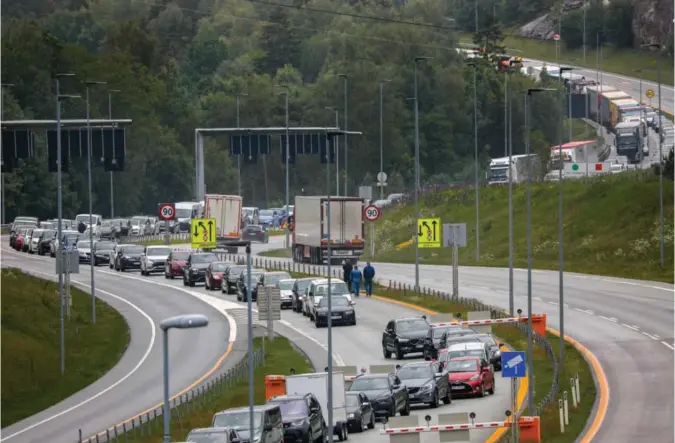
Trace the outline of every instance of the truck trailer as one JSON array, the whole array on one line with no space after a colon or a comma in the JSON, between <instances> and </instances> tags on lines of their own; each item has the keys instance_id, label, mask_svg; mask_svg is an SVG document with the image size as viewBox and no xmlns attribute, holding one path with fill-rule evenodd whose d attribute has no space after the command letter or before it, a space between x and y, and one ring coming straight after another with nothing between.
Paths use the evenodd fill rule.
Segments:
<instances>
[{"instance_id":1,"label":"truck trailer","mask_svg":"<svg viewBox=\"0 0 675 443\"><path fill-rule=\"evenodd\" d=\"M621 122L616 125L616 135L615 140L617 155L626 157L630 163L641 163L643 156L643 150L644 140L641 126L641 122Z\"/></svg>"},{"instance_id":2,"label":"truck trailer","mask_svg":"<svg viewBox=\"0 0 675 443\"><path fill-rule=\"evenodd\" d=\"M329 404L327 392L328 385L331 381L327 372L320 373L311 373L285 376L285 387L287 395L301 394L306 394L310 393L314 395L320 404L323 417L327 426L329 424L328 411L329 406L332 410L333 426L333 433L341 441L347 440L348 436L346 408L345 379L343 372L332 372L332 403L333 404Z\"/></svg>"},{"instance_id":3,"label":"truck trailer","mask_svg":"<svg viewBox=\"0 0 675 443\"><path fill-rule=\"evenodd\" d=\"M492 159L487 177L489 185L508 184L510 175L512 178L512 183L520 183L526 181L527 177L528 160L528 154L511 155L511 163L509 166L509 157L505 157ZM534 171L536 166L536 154L530 154L533 162L532 166Z\"/></svg>"},{"instance_id":4,"label":"truck trailer","mask_svg":"<svg viewBox=\"0 0 675 443\"><path fill-rule=\"evenodd\" d=\"M241 196L227 195L206 194L203 206L203 218L216 218L216 240L217 248L226 250L231 253L236 253L238 248L231 244L238 241L240 236L240 231L242 208L242 200Z\"/></svg>"},{"instance_id":5,"label":"truck trailer","mask_svg":"<svg viewBox=\"0 0 675 443\"><path fill-rule=\"evenodd\" d=\"M330 197L330 239L328 235L328 221L327 212L329 197L325 196L296 196L295 201L294 213L291 219L292 241L292 254L294 262L307 262L313 264L325 264L330 260L334 263L347 259L355 263L364 252L364 224L363 220L364 202L363 198L345 197ZM329 258L328 254L329 241L331 250Z\"/></svg>"}]
</instances>

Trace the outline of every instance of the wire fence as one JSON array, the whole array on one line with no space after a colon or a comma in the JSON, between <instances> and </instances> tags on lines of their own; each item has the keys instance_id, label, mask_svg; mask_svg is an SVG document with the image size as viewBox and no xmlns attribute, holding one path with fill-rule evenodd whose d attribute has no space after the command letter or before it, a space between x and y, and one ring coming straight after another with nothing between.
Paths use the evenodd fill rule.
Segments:
<instances>
[{"instance_id":1,"label":"wire fence","mask_svg":"<svg viewBox=\"0 0 675 443\"><path fill-rule=\"evenodd\" d=\"M395 291L399 294L434 298L444 300L464 307L469 311L489 311L491 319L508 318L509 316L502 308L484 303L474 298L468 298L421 286L418 291L411 285L390 280L386 281L379 280L378 283L382 285L381 291ZM252 257L252 266L261 268L320 276L328 277L328 270L325 266L277 260L259 257ZM548 392L535 406L534 415L539 417L546 407L557 400L558 389L558 377L559 367L555 353L548 339L538 334L533 331L533 341L545 351L553 369L553 382ZM242 255L222 254L221 258L244 265L247 259ZM527 334L527 326L522 323L507 323L503 325L518 329L522 334ZM333 268L330 275L335 278L341 278L342 268Z\"/></svg>"},{"instance_id":2,"label":"wire fence","mask_svg":"<svg viewBox=\"0 0 675 443\"><path fill-rule=\"evenodd\" d=\"M212 408L216 402L222 395L235 387L241 382L248 379L248 359L246 354L234 367L188 391L171 398L170 402L171 419L177 421L179 426L182 426L182 418L186 415ZM83 436L82 428L78 430L78 443L95 443L140 441L163 430L163 406L158 406L128 419L121 424L113 425L91 436ZM254 369L264 365L265 359L264 350L260 348L255 350L253 355Z\"/></svg>"}]
</instances>

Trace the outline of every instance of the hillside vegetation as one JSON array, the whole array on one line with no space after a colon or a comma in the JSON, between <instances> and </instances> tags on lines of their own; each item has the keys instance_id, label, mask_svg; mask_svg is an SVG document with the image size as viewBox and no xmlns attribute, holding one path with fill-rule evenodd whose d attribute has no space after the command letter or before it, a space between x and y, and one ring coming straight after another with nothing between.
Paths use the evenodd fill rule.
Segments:
<instances>
[{"instance_id":1,"label":"hillside vegetation","mask_svg":"<svg viewBox=\"0 0 675 443\"><path fill-rule=\"evenodd\" d=\"M640 279L673 282L673 182L666 180L664 184L665 224L665 266L661 270L659 262L659 182L653 179L641 180L624 177L610 177L586 181L578 180L564 182L564 243L565 267L567 271ZM441 217L442 223L467 223L468 246L459 250L459 264L466 266L508 266L508 187L482 187L480 197L480 262L476 262L476 251L474 189L468 188L423 193L420 199L421 218ZM532 227L533 267L541 269L558 269L558 183L533 184L532 191ZM414 248L409 241L415 231L413 207L412 202L400 207L385 210L383 217L376 225L376 253L372 261L403 262L414 262ZM514 187L513 197L514 217L514 267L527 268L526 227L526 197L525 186ZM451 264L451 249L420 249L421 264Z\"/></svg>"},{"instance_id":2,"label":"hillside vegetation","mask_svg":"<svg viewBox=\"0 0 675 443\"><path fill-rule=\"evenodd\" d=\"M71 315L65 324L66 372L62 375L60 369L60 327L58 287L56 283L40 279L13 268L3 268L1 272L2 300L1 351L2 428L41 411L61 401L97 380L112 368L122 356L130 340L128 325L122 315L99 299L97 305L97 325L91 323L91 296L71 286L72 302Z\"/></svg>"}]
</instances>

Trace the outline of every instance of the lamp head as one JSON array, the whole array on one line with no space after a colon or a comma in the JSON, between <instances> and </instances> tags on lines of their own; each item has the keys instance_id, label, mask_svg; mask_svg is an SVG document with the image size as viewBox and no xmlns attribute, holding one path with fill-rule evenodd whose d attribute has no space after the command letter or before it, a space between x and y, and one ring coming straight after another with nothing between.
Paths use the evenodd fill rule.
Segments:
<instances>
[{"instance_id":1,"label":"lamp head","mask_svg":"<svg viewBox=\"0 0 675 443\"><path fill-rule=\"evenodd\" d=\"M55 77L58 79L65 77L72 77L76 75L73 73L57 73Z\"/></svg>"},{"instance_id":2,"label":"lamp head","mask_svg":"<svg viewBox=\"0 0 675 443\"><path fill-rule=\"evenodd\" d=\"M172 328L183 329L197 328L204 327L208 325L208 320L206 316L199 314L188 314L184 315L181 315L168 318L164 320L160 323L160 329L167 330Z\"/></svg>"},{"instance_id":3,"label":"lamp head","mask_svg":"<svg viewBox=\"0 0 675 443\"><path fill-rule=\"evenodd\" d=\"M528 88L527 93L528 97L529 96L535 93L551 91L555 91L555 89L551 88Z\"/></svg>"},{"instance_id":4,"label":"lamp head","mask_svg":"<svg viewBox=\"0 0 675 443\"><path fill-rule=\"evenodd\" d=\"M107 84L107 82L103 81L95 81L89 80L85 82L85 84L88 88L89 86L102 85Z\"/></svg>"}]
</instances>

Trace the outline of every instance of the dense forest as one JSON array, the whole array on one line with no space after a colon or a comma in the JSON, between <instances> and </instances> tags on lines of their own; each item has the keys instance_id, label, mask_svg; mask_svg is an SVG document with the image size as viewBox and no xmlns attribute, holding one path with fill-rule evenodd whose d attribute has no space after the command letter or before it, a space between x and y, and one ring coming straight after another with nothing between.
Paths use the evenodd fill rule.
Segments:
<instances>
[{"instance_id":1,"label":"dense forest","mask_svg":"<svg viewBox=\"0 0 675 443\"><path fill-rule=\"evenodd\" d=\"M364 133L349 139L348 186L353 195L359 185L373 184L380 165L380 82L384 82L383 115L384 170L389 174L388 193L410 189L413 177L414 139L414 57L433 57L418 64L421 182L471 184L474 172L474 68L477 76L477 115L481 176L490 156L504 155L504 74L497 73L491 54L499 52L502 26L492 14L481 14L475 41L487 50L485 58L471 65L457 50L457 3L438 0L389 1L296 0L291 4L272 0L51 0L11 0L2 3L2 82L14 85L3 89L3 119L54 119L54 80L56 73L71 72L76 76L62 81L63 93L84 94L84 81L103 81L108 83L91 89L92 118L108 117L108 89L120 90L112 95L112 117L134 120L127 133L127 158L125 171L114 174L115 215L156 212L157 202L194 199L194 128L236 125L236 96L241 93L241 126L284 126L285 116L280 84L289 89L290 126L333 126L337 108L343 129L344 75L347 79L348 129ZM23 161L20 168L5 176L8 220L19 212L50 218L56 213L56 176L47 171L44 149L38 149L37 157ZM248 204L277 205L283 197L284 172L277 141L271 154L253 164L242 161L243 196ZM208 193L237 193L237 159L229 156L227 138L212 137L206 141L206 184ZM532 102L532 148L545 151L558 140L560 109L555 94L539 94ZM316 156L300 157L290 171L291 193L325 194L325 176ZM88 210L86 163L74 163L64 178L64 215ZM524 152L524 91L534 81L513 72L507 85L512 97L514 154ZM94 171L94 211L109 216L109 174L98 167ZM68 100L63 103L63 118L84 118L84 100Z\"/></svg>"}]
</instances>

